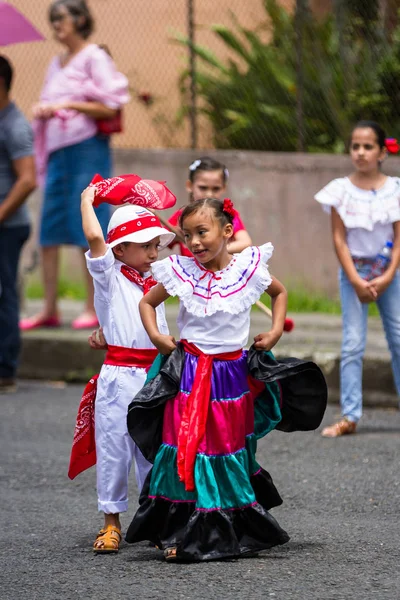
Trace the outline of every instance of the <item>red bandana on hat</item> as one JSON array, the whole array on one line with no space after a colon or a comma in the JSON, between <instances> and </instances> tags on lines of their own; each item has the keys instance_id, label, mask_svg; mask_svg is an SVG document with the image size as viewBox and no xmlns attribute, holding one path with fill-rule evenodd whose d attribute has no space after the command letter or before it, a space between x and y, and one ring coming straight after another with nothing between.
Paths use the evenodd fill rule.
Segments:
<instances>
[{"instance_id":1,"label":"red bandana on hat","mask_svg":"<svg viewBox=\"0 0 400 600\"><path fill-rule=\"evenodd\" d=\"M167 187L163 182L143 179L136 174L121 175L112 178L104 179L97 173L90 183L96 185L96 193L93 205L95 208L102 203L107 203L118 206L126 203L138 205L152 209L166 209L175 205L176 201L176 197Z\"/></svg>"}]
</instances>

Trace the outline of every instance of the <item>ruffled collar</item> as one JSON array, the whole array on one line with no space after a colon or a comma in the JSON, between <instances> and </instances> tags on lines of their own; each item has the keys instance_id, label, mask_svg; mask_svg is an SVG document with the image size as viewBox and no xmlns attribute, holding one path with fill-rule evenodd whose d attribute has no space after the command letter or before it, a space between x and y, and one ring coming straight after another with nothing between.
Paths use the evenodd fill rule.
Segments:
<instances>
[{"instance_id":1,"label":"ruffled collar","mask_svg":"<svg viewBox=\"0 0 400 600\"><path fill-rule=\"evenodd\" d=\"M224 269L215 272L207 270L193 257L178 256L174 255L153 264L153 275L158 282L162 283L168 293L173 296L178 296L187 311L199 317L208 316L220 311L237 314L250 308L270 284L272 280L267 267L267 260L272 256L273 246L269 243L259 247L255 246L247 248L233 257L229 264Z\"/></svg>"},{"instance_id":2,"label":"ruffled collar","mask_svg":"<svg viewBox=\"0 0 400 600\"><path fill-rule=\"evenodd\" d=\"M361 228L372 231L377 223L388 224L400 220L400 179L396 177L388 177L383 186L376 190L366 190L359 188L352 183L348 177L333 180L319 192L315 195L315 199L323 205L325 210L330 211L331 207L335 208L347 228Z\"/></svg>"}]
</instances>

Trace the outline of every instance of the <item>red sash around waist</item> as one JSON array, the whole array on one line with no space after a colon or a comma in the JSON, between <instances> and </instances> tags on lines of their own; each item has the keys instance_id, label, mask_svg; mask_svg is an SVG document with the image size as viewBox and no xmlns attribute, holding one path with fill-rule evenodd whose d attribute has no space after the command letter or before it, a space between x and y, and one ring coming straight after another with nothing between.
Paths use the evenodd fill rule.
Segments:
<instances>
[{"instance_id":1,"label":"red sash around waist","mask_svg":"<svg viewBox=\"0 0 400 600\"><path fill-rule=\"evenodd\" d=\"M157 355L157 349L143 349L127 348L118 346L108 345L106 356L104 362L107 365L143 368L147 370L149 369L154 360Z\"/></svg>"},{"instance_id":2,"label":"red sash around waist","mask_svg":"<svg viewBox=\"0 0 400 600\"><path fill-rule=\"evenodd\" d=\"M97 390L97 383L98 375L95 375L87 384L83 393L78 410L71 452L68 474L69 478L72 479L85 470L96 464L95 427L95 411L94 406ZM105 359L104 364L125 367L132 367L143 368L148 371L157 354L157 349L135 349L109 345Z\"/></svg>"},{"instance_id":3,"label":"red sash around waist","mask_svg":"<svg viewBox=\"0 0 400 600\"><path fill-rule=\"evenodd\" d=\"M184 351L199 357L191 393L188 398L182 417L178 437L177 465L179 478L185 485L186 492L195 490L194 479L194 468L197 450L201 440L205 433L211 389L212 373L212 365L214 360L238 360L242 355L242 349L236 351L219 354L205 354L193 344L181 339Z\"/></svg>"}]
</instances>

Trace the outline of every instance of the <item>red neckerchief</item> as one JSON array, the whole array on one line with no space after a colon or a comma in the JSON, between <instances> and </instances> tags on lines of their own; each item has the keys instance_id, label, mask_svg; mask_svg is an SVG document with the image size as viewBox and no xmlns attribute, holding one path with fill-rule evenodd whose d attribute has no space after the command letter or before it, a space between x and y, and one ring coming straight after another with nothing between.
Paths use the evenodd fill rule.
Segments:
<instances>
[{"instance_id":1,"label":"red neckerchief","mask_svg":"<svg viewBox=\"0 0 400 600\"><path fill-rule=\"evenodd\" d=\"M144 278L133 268L127 265L123 265L121 268L121 273L128 279L136 284L143 289L144 296L153 286L157 285L157 281L154 280L151 276Z\"/></svg>"}]
</instances>

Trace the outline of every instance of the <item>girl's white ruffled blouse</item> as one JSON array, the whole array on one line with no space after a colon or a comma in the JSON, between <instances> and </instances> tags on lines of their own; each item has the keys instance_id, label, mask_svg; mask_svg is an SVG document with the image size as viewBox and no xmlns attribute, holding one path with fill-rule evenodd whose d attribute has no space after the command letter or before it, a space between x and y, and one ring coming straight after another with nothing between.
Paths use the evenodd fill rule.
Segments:
<instances>
[{"instance_id":1,"label":"girl's white ruffled blouse","mask_svg":"<svg viewBox=\"0 0 400 600\"><path fill-rule=\"evenodd\" d=\"M348 177L333 180L315 195L315 199L323 205L324 210L330 213L332 206L336 209L346 228L348 246L353 256L362 257L374 257L388 241L393 240L393 223L400 220L400 179L396 177L388 177L382 187L376 190L366 190L359 188L352 183Z\"/></svg>"},{"instance_id":2,"label":"girl's white ruffled blouse","mask_svg":"<svg viewBox=\"0 0 400 600\"><path fill-rule=\"evenodd\" d=\"M177 320L181 338L193 343L205 353L212 354L235 351L246 346L250 327L250 311L252 305L268 287L272 280L268 270L267 262L273 253L273 245L268 243L258 247L254 246L247 248L233 257L230 263L222 270L214 272L204 268L195 258L173 255L153 264L152 269L154 278L163 285L169 295L180 297L180 308Z\"/></svg>"}]
</instances>

